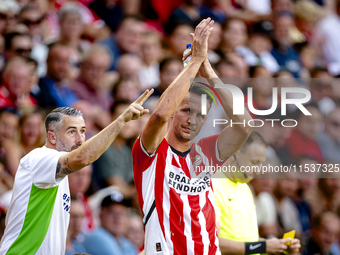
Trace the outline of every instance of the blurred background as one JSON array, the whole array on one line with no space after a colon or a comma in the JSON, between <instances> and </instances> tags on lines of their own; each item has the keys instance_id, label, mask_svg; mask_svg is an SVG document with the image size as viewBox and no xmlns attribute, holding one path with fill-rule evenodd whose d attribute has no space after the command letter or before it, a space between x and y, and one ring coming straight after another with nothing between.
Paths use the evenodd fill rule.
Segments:
<instances>
[{"instance_id":1,"label":"blurred background","mask_svg":"<svg viewBox=\"0 0 340 255\"><path fill-rule=\"evenodd\" d=\"M297 113L292 108L288 115L297 120L299 124L294 128L271 127L271 121L256 130L263 135L268 144L267 163L273 165L331 163L340 163L340 78L340 32L340 1L332 0L127 0L0 0L0 69L1 75L0 98L0 235L3 234L5 216L11 199L11 190L20 159L32 150L43 145L45 141L44 119L50 109L69 105L82 111L87 125L86 138L90 138L119 116L145 89L155 88L155 92L144 106L152 110L163 92L183 69L182 56L187 44L191 42L190 34L203 18L211 17L215 22L213 31L210 37L208 58L219 77L230 79L245 92L248 86L253 88L253 104L256 109L267 109L271 107L273 87L302 87L311 90L312 98L306 107L312 114L311 118ZM67 254L89 251L83 241L95 246L95 241L86 235L102 224L114 236L125 236L123 254L136 254L143 246L144 233L133 176L131 147L148 119L147 115L136 121L128 123L109 149L93 164L78 172L69 176L72 203L70 225L67 246ZM281 237L284 232L295 229L303 245L302 254L314 254L317 249L322 254L340 254L340 180L337 175L329 174L302 179L291 176L282 179L268 178L257 178L250 183L255 199L260 236L265 237L276 236ZM102 202L105 197L113 193L122 194L125 200L113 199L109 204L115 205L110 210ZM279 113L265 118L282 118Z\"/></svg>"}]
</instances>

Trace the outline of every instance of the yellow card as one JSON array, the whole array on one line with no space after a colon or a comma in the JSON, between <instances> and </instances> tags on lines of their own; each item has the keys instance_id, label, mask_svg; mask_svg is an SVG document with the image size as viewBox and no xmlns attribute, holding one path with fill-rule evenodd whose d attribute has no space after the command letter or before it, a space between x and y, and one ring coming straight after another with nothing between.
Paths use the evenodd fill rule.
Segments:
<instances>
[{"instance_id":1,"label":"yellow card","mask_svg":"<svg viewBox=\"0 0 340 255\"><path fill-rule=\"evenodd\" d=\"M294 239L295 235L295 230L291 230L293 231L288 232L283 235L283 239L290 238ZM291 242L287 242L287 243L284 244L286 245L291 245Z\"/></svg>"}]
</instances>

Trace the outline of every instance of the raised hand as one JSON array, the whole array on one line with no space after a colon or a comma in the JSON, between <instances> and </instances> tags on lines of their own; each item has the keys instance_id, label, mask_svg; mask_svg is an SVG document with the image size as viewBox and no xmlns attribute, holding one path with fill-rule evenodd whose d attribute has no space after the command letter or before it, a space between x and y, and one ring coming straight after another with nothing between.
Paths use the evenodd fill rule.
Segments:
<instances>
[{"instance_id":1,"label":"raised hand","mask_svg":"<svg viewBox=\"0 0 340 255\"><path fill-rule=\"evenodd\" d=\"M213 27L214 21L210 19L212 18L208 18L203 20L195 27L195 32L190 34L191 35L193 40L191 50L187 55L192 55L192 59L202 62L207 58L208 43L208 39L210 34L213 29ZM184 60L186 57L188 56L184 56Z\"/></svg>"},{"instance_id":2,"label":"raised hand","mask_svg":"<svg viewBox=\"0 0 340 255\"><path fill-rule=\"evenodd\" d=\"M121 116L123 119L125 123L131 120L135 120L148 113L149 111L148 109L144 109L143 106L142 106L145 101L150 97L154 90L153 89L149 90L151 91L147 90L134 102L123 112Z\"/></svg>"}]
</instances>

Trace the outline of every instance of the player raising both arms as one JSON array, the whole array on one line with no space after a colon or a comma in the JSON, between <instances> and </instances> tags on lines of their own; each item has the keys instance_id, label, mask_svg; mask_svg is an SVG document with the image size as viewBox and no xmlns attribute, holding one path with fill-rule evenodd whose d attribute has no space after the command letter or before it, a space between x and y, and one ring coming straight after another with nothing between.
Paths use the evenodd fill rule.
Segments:
<instances>
[{"instance_id":1,"label":"player raising both arms","mask_svg":"<svg viewBox=\"0 0 340 255\"><path fill-rule=\"evenodd\" d=\"M145 233L145 254L182 254L220 254L215 221L214 198L210 184L210 174L198 175L192 170L193 159L195 159L195 166L205 166L221 164L241 147L251 132L251 128L238 125L224 129L221 134L201 139L198 143L191 146L190 140L199 133L207 117L201 114L201 95L205 93L197 84L190 85L190 78L194 78L199 71L203 77L213 79L212 83L222 83L215 74L207 59L207 42L214 22L209 18L202 21L196 28L193 36L192 51L192 58L184 69L162 95L153 113L145 126L141 135L133 147L134 175L139 203L144 215ZM216 89L221 99L223 107L227 115L235 122L248 122L251 118L247 111L244 116L233 116L232 101L232 95L227 91ZM212 100L207 94L210 108Z\"/></svg>"}]
</instances>

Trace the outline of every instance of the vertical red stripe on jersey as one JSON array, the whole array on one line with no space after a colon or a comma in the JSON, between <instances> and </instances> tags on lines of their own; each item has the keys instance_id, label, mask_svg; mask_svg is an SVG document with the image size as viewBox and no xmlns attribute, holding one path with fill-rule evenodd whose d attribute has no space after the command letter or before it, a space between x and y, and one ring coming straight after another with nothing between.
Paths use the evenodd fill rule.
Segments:
<instances>
[{"instance_id":1,"label":"vertical red stripe on jersey","mask_svg":"<svg viewBox=\"0 0 340 255\"><path fill-rule=\"evenodd\" d=\"M171 239L173 243L174 253L172 254L177 255L183 255L187 254L186 236L184 235L184 231L185 225L183 213L183 202L181 199L179 194L172 188L170 188L170 211L169 215L170 225L170 229Z\"/></svg>"},{"instance_id":2,"label":"vertical red stripe on jersey","mask_svg":"<svg viewBox=\"0 0 340 255\"><path fill-rule=\"evenodd\" d=\"M158 216L160 225L165 239L166 241L166 237L164 227L164 221L163 200L163 190L164 176L166 164L166 160L168 145L165 139L165 137L157 150L157 157L155 179L155 202Z\"/></svg>"},{"instance_id":3,"label":"vertical red stripe on jersey","mask_svg":"<svg viewBox=\"0 0 340 255\"><path fill-rule=\"evenodd\" d=\"M204 215L206 222L206 229L209 234L209 239L210 241L208 254L211 255L215 255L217 250L217 246L215 244L215 233L216 229L215 220L215 213L214 208L208 196L210 192L206 192L206 203L203 208L202 211Z\"/></svg>"},{"instance_id":4,"label":"vertical red stripe on jersey","mask_svg":"<svg viewBox=\"0 0 340 255\"><path fill-rule=\"evenodd\" d=\"M190 171L187 165L186 158L187 157L183 157L179 156L179 161L181 165L181 168L184 172L188 178L191 178Z\"/></svg>"},{"instance_id":5,"label":"vertical red stripe on jersey","mask_svg":"<svg viewBox=\"0 0 340 255\"><path fill-rule=\"evenodd\" d=\"M203 255L204 247L204 245L202 241L201 228L198 215L200 211L199 199L199 195L188 195L188 199L191 210L190 214L191 218L191 226L192 236L194 243L194 249L195 255Z\"/></svg>"}]
</instances>

